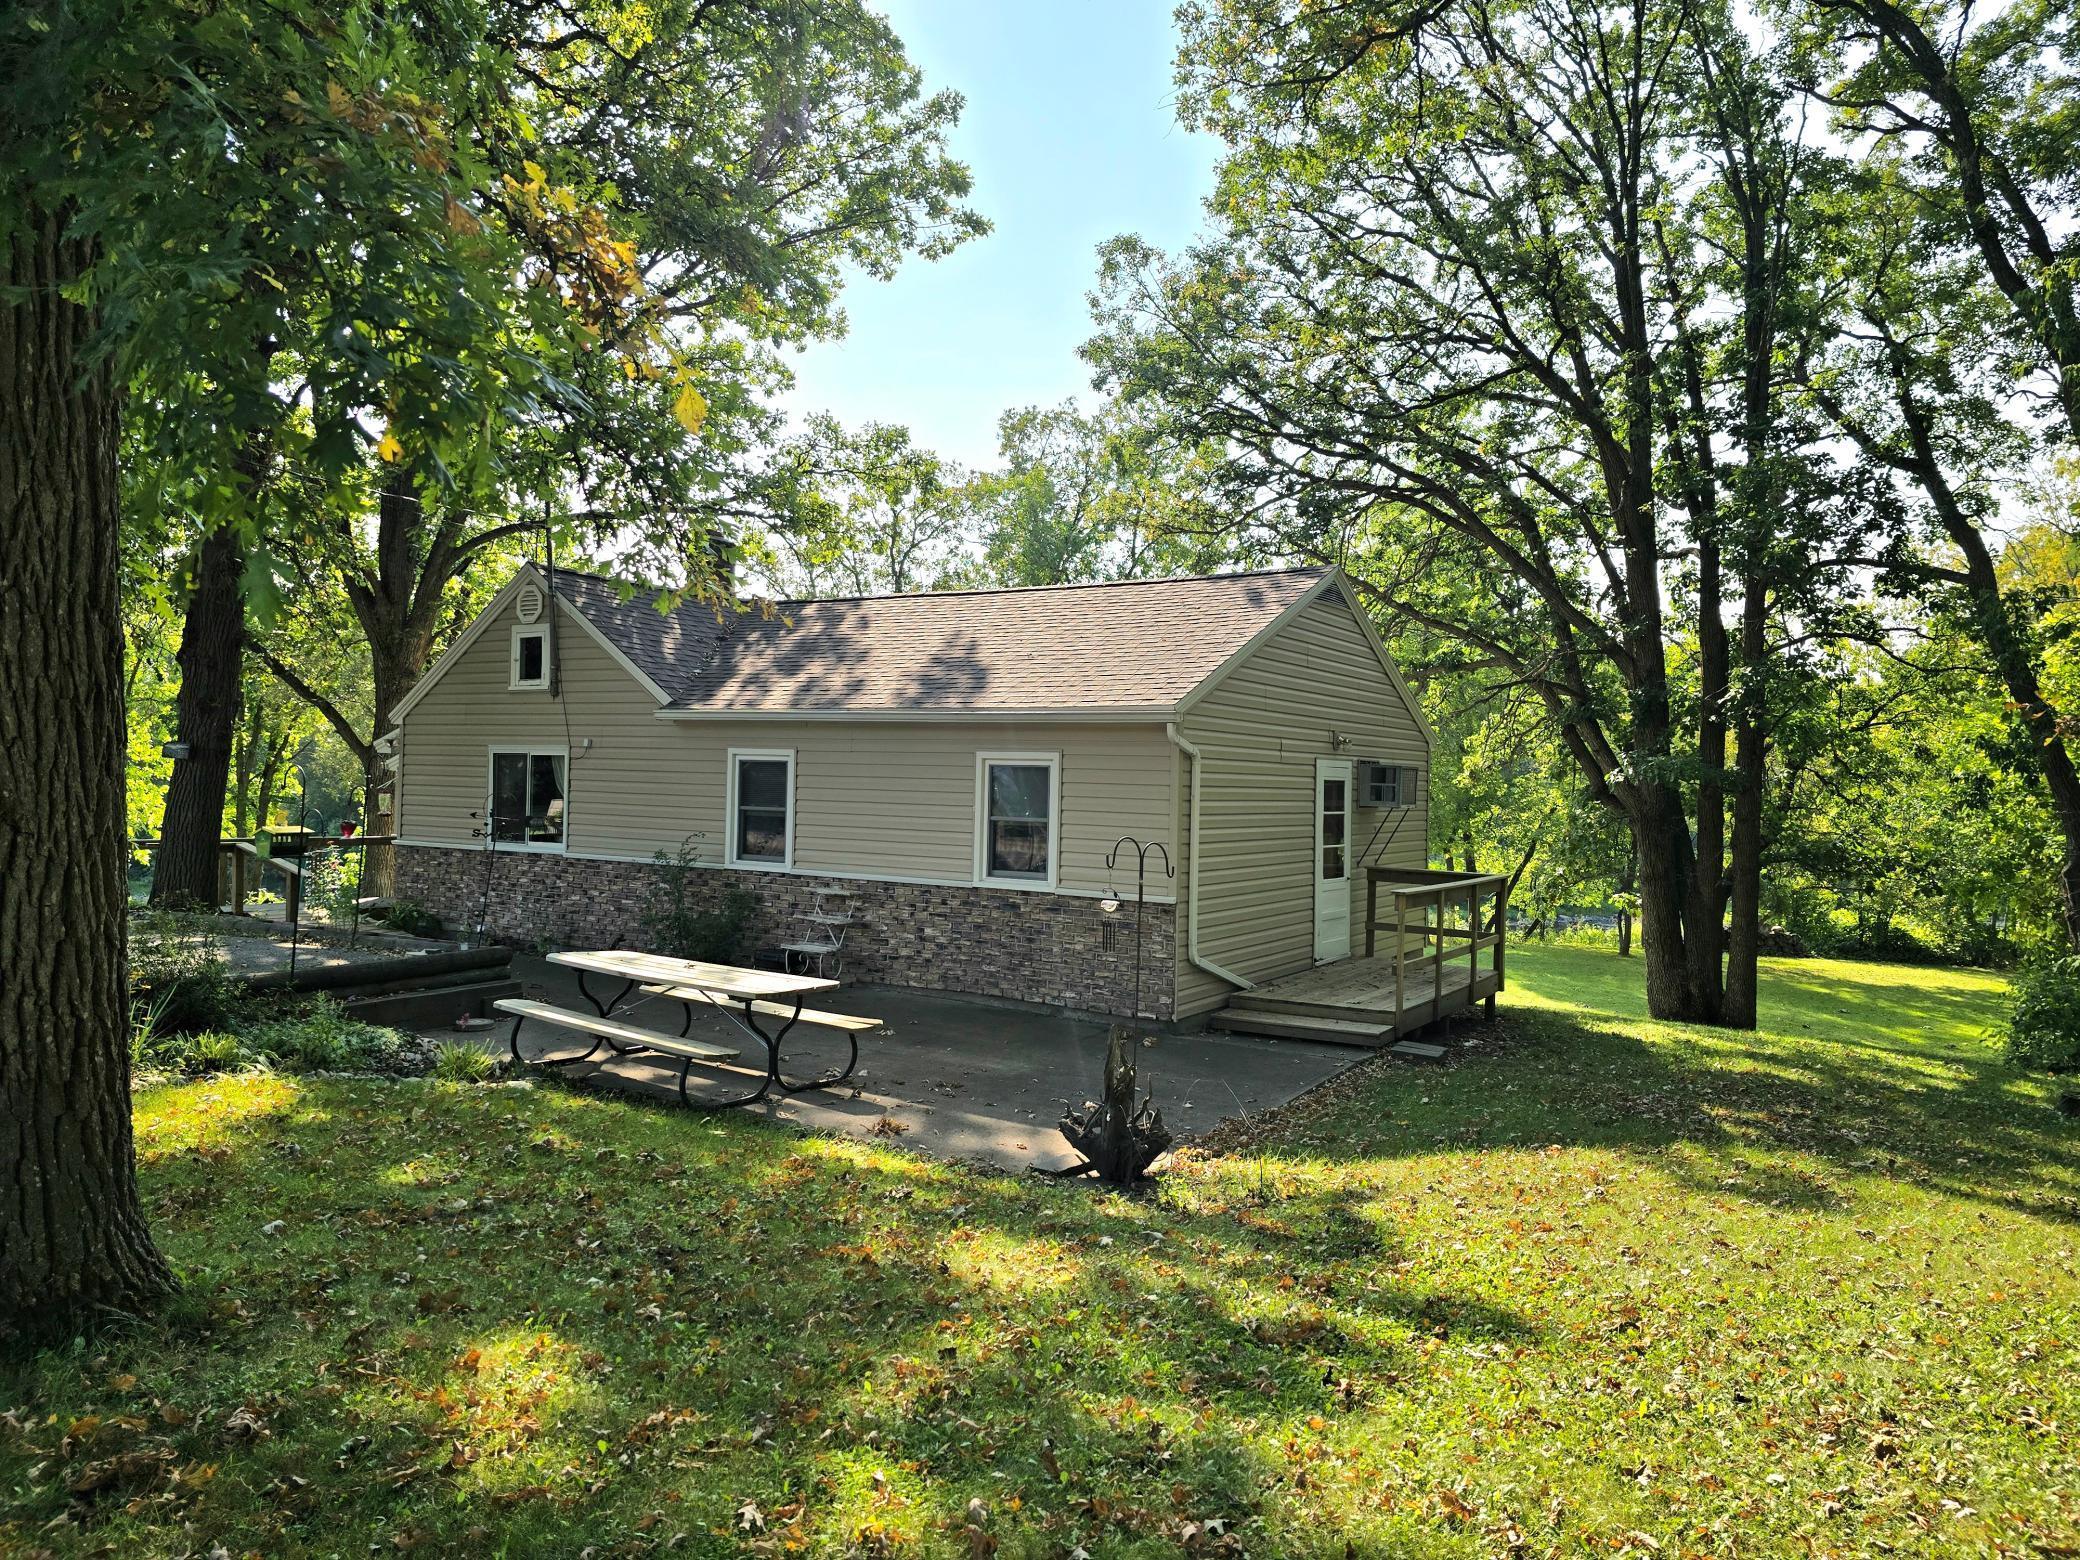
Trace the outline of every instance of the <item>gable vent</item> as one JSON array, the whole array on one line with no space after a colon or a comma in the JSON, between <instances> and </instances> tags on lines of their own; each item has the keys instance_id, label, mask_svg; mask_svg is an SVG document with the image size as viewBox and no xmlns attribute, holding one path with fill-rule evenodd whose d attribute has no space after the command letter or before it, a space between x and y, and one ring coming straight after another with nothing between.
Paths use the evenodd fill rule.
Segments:
<instances>
[{"instance_id":1,"label":"gable vent","mask_svg":"<svg viewBox=\"0 0 2080 1560\"><path fill-rule=\"evenodd\" d=\"M544 602L543 593L537 585L529 584L522 589L517 598L516 609L519 620L523 623L531 624L537 621L542 614Z\"/></svg>"}]
</instances>

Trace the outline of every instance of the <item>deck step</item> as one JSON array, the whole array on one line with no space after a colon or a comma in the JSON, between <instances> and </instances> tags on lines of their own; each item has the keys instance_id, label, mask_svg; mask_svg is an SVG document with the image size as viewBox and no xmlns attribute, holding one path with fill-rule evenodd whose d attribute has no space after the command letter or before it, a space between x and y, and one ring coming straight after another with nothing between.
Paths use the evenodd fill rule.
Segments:
<instances>
[{"instance_id":1,"label":"deck step","mask_svg":"<svg viewBox=\"0 0 2080 1560\"><path fill-rule=\"evenodd\" d=\"M1423 1042L1401 1041L1389 1047L1389 1054L1410 1061L1431 1063L1442 1062L1448 1054L1448 1047Z\"/></svg>"},{"instance_id":2,"label":"deck step","mask_svg":"<svg viewBox=\"0 0 2080 1560\"><path fill-rule=\"evenodd\" d=\"M1391 1025L1291 1014L1244 1008L1230 1007L1213 1013L1210 1020L1212 1027L1226 1031L1278 1038L1309 1039L1353 1045L1377 1046L1391 1034Z\"/></svg>"},{"instance_id":3,"label":"deck step","mask_svg":"<svg viewBox=\"0 0 2080 1560\"><path fill-rule=\"evenodd\" d=\"M1232 994L1227 1011L1248 1012L1266 1017L1291 1018L1372 1023L1391 1028L1391 999L1380 1007L1282 997L1274 991L1254 990Z\"/></svg>"}]
</instances>

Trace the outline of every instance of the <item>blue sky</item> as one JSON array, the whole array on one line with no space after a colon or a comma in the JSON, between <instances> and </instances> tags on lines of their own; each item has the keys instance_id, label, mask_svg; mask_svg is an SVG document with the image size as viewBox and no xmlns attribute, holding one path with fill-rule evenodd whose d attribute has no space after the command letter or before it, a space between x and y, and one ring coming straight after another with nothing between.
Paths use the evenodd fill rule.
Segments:
<instances>
[{"instance_id":1,"label":"blue sky","mask_svg":"<svg viewBox=\"0 0 2080 1560\"><path fill-rule=\"evenodd\" d=\"M922 445L969 466L994 464L996 418L1006 407L1088 395L1089 373L1075 351L1091 331L1087 302L1100 241L1126 231L1174 249L1196 231L1219 146L1211 137L1186 134L1173 120L1171 0L883 0L886 11L932 91L951 86L967 99L953 146L975 175L974 203L996 226L939 263L908 262L891 283L855 276L842 295L850 333L792 358L799 382L785 403L796 413L827 409L851 426L870 420L906 424Z\"/></svg>"}]
</instances>

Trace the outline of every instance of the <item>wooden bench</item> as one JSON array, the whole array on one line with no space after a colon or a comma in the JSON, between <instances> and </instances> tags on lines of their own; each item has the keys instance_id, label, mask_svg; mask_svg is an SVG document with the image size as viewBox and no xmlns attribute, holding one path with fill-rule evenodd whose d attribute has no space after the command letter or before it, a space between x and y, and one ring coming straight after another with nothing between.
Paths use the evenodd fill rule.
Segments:
<instances>
[{"instance_id":1,"label":"wooden bench","mask_svg":"<svg viewBox=\"0 0 2080 1560\"><path fill-rule=\"evenodd\" d=\"M629 1047L655 1050L703 1061L720 1061L735 1058L741 1053L736 1049L678 1037L611 1019L601 1018L533 1000L509 998L494 1002L496 1010L588 1034Z\"/></svg>"},{"instance_id":2,"label":"wooden bench","mask_svg":"<svg viewBox=\"0 0 2080 1560\"><path fill-rule=\"evenodd\" d=\"M683 1103L698 1109L720 1109L762 1098L775 1081L773 1061L769 1058L759 1088L749 1096L717 1101L698 1099L688 1094L686 1086L690 1068L695 1062L720 1063L739 1057L738 1049L669 1035L609 1018L597 1017L533 1000L506 997L493 1003L494 1009L514 1019L508 1046L515 1063L527 1064L518 1047L518 1037L522 1023L531 1020L594 1036L592 1046L580 1056L543 1059L535 1064L550 1067L571 1065L592 1059L603 1043L620 1055L643 1049L682 1059L677 1088Z\"/></svg>"},{"instance_id":3,"label":"wooden bench","mask_svg":"<svg viewBox=\"0 0 2080 1560\"><path fill-rule=\"evenodd\" d=\"M851 1016L805 1008L797 1014L791 1005L771 1001L755 1000L747 1004L751 1010L764 1016L781 1018L854 1033L864 1033L886 1028L884 1020ZM662 996L688 1004L702 1003L731 1012L747 1005L699 988L667 985L645 985L640 988L647 994Z\"/></svg>"}]
</instances>

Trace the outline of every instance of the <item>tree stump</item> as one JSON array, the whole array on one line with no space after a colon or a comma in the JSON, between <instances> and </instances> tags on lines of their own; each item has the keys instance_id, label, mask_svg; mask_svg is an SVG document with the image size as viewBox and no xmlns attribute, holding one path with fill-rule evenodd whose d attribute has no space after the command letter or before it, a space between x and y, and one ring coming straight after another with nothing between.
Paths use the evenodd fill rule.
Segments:
<instances>
[{"instance_id":1,"label":"tree stump","mask_svg":"<svg viewBox=\"0 0 2080 1560\"><path fill-rule=\"evenodd\" d=\"M1153 1104L1152 1092L1136 1106L1136 1072L1133 1059L1135 1036L1126 1026L1115 1026L1110 1033L1101 1100L1065 1111L1060 1124L1062 1134L1085 1161L1063 1174L1093 1172L1109 1183L1129 1186L1145 1178L1148 1167L1174 1141Z\"/></svg>"}]
</instances>

